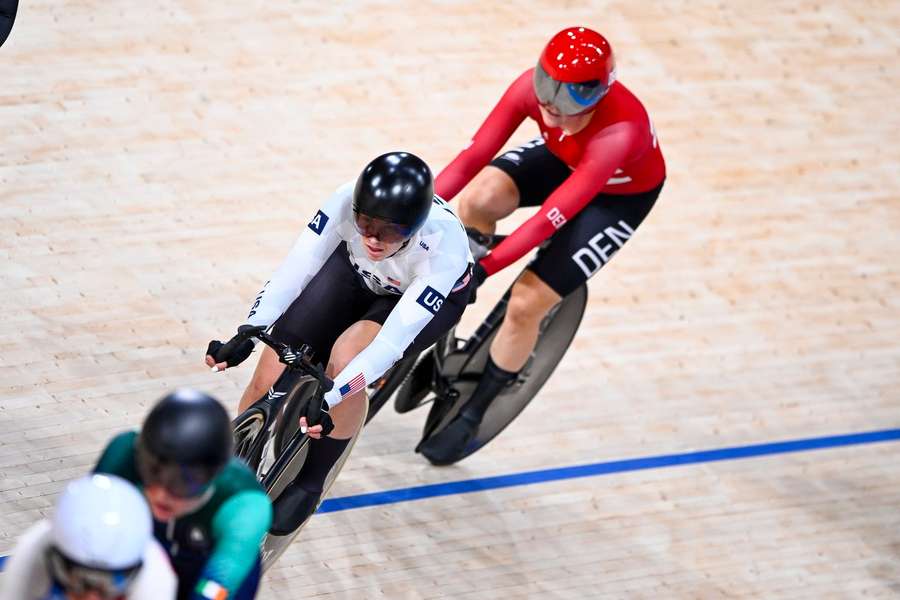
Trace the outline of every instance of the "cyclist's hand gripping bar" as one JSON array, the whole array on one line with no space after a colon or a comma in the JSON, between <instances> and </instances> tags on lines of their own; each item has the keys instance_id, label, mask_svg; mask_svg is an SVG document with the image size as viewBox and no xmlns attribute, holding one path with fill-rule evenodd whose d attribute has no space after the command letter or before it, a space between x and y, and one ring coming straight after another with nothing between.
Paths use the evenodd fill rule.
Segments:
<instances>
[{"instance_id":1,"label":"cyclist's hand gripping bar","mask_svg":"<svg viewBox=\"0 0 900 600\"><path fill-rule=\"evenodd\" d=\"M264 332L265 327L259 326L243 325L238 328L238 333L230 340L224 344L218 340L211 340L207 349L207 355L212 357L216 364L213 368L213 371L219 371L218 364L222 363L226 363L226 367L233 367L238 365L246 359L252 353L254 345L251 339L258 333Z\"/></svg>"}]
</instances>

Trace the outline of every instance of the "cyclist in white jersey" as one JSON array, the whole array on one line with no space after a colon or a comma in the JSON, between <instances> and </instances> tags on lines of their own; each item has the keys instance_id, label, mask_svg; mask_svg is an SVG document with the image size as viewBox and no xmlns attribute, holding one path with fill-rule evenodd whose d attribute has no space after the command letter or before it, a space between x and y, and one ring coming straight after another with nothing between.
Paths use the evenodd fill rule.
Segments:
<instances>
[{"instance_id":1,"label":"cyclist in white jersey","mask_svg":"<svg viewBox=\"0 0 900 600\"><path fill-rule=\"evenodd\" d=\"M341 186L315 214L280 267L256 298L247 320L248 325L271 327L274 338L295 347L307 342L336 384L324 397L323 423L308 429L313 438L308 459L297 478L276 502L272 533L286 533L296 528L317 506L326 476L362 424L365 413L365 385L375 381L403 355L425 350L457 323L468 301L473 260L463 226L451 208L433 193L432 173L421 159L408 153L397 152L380 155L365 168L356 182ZM267 392L285 368L272 350L265 348L239 406L242 411ZM215 358L223 343L213 340L207 351L206 364L216 370L237 365L248 357L254 342L244 342L226 357Z\"/></svg>"},{"instance_id":2,"label":"cyclist in white jersey","mask_svg":"<svg viewBox=\"0 0 900 600\"><path fill-rule=\"evenodd\" d=\"M95 474L80 478L69 484L58 501L52 519L41 520L24 533L15 548L3 575L0 600L169 600L175 598L177 582L165 551L153 537L150 511L140 492L125 480L112 476Z\"/></svg>"}]
</instances>

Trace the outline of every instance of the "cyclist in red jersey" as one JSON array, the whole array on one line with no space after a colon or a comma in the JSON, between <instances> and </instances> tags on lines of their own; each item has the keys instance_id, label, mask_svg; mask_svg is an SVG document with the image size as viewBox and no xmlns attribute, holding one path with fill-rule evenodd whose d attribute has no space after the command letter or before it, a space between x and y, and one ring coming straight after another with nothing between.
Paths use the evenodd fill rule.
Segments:
<instances>
[{"instance_id":1,"label":"cyclist in red jersey","mask_svg":"<svg viewBox=\"0 0 900 600\"><path fill-rule=\"evenodd\" d=\"M598 271L631 236L649 212L664 185L665 165L653 125L642 103L616 79L615 60L609 43L602 35L585 27L570 27L556 34L545 47L535 68L526 70L511 84L468 145L437 177L434 191L447 201L460 194L459 213L463 223L484 233L493 233L497 222L522 206L541 206L537 212L475 266L479 282L517 260L552 236L514 285L504 321L490 347L490 358L478 386L454 422L425 442L420 451L434 464L449 464L463 450L475 434L489 403L516 377L534 348L542 319L552 307ZM537 122L541 136L494 158L526 116Z\"/></svg>"}]
</instances>

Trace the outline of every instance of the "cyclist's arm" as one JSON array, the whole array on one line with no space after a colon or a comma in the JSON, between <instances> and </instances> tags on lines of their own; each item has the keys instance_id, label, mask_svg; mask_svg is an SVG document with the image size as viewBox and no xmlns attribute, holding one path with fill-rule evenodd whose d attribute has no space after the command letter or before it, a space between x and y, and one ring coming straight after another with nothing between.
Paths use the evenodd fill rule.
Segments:
<instances>
[{"instance_id":1,"label":"cyclist's arm","mask_svg":"<svg viewBox=\"0 0 900 600\"><path fill-rule=\"evenodd\" d=\"M528 94L532 93L532 69L528 69L512 83L478 130L468 146L438 175L435 181L435 193L442 198L449 201L498 153L502 146L516 130L528 114L526 109Z\"/></svg>"},{"instance_id":2,"label":"cyclist's arm","mask_svg":"<svg viewBox=\"0 0 900 600\"><path fill-rule=\"evenodd\" d=\"M258 295L246 321L252 325L268 326L275 322L315 275L342 240L340 229L341 223L349 218L351 190L349 184L339 188L317 212L297 240L288 255Z\"/></svg>"},{"instance_id":3,"label":"cyclist's arm","mask_svg":"<svg viewBox=\"0 0 900 600\"><path fill-rule=\"evenodd\" d=\"M604 187L617 168L622 166L637 139L636 131L632 123L620 122L605 129L597 134L589 144L581 160L572 174L547 199L537 213L520 226L480 262L487 274L491 275L513 263L546 239L583 209Z\"/></svg>"},{"instance_id":4,"label":"cyclist's arm","mask_svg":"<svg viewBox=\"0 0 900 600\"><path fill-rule=\"evenodd\" d=\"M228 593L229 597L237 591L257 561L262 540L271 523L272 517L271 501L262 491L249 490L240 492L229 499L220 507L212 522L212 532L216 541L214 550L206 564L193 592L193 599L219 598L222 588Z\"/></svg>"},{"instance_id":5,"label":"cyclist's arm","mask_svg":"<svg viewBox=\"0 0 900 600\"><path fill-rule=\"evenodd\" d=\"M45 558L46 552L50 544L51 527L49 521L43 519L31 527L22 535L13 550L12 555L4 566L3 575L0 579L0 600L35 600L45 597L49 591L51 583Z\"/></svg>"},{"instance_id":6,"label":"cyclist's arm","mask_svg":"<svg viewBox=\"0 0 900 600\"><path fill-rule=\"evenodd\" d=\"M344 398L357 392L384 374L403 354L406 349L439 310L443 302L468 268L467 255L464 250L466 242L462 240L463 250L455 253L443 253L435 257L429 264L431 271L414 279L391 312L381 329L372 342L355 357L334 379L334 387L325 395L325 399L332 408Z\"/></svg>"}]
</instances>

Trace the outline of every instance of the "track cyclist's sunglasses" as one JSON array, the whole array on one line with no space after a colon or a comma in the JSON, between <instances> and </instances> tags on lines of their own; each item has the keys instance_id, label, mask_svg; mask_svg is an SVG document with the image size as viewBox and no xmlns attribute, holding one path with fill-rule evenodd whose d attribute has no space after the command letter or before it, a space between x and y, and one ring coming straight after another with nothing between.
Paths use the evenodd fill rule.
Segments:
<instances>
[{"instance_id":1,"label":"track cyclist's sunglasses","mask_svg":"<svg viewBox=\"0 0 900 600\"><path fill-rule=\"evenodd\" d=\"M412 228L375 217L373 217L354 211L354 224L357 231L364 237L372 237L382 242L391 244L404 241L410 237L412 233Z\"/></svg>"},{"instance_id":2,"label":"track cyclist's sunglasses","mask_svg":"<svg viewBox=\"0 0 900 600\"><path fill-rule=\"evenodd\" d=\"M197 466L183 465L173 462L161 460L145 449L142 445L138 443L137 452L137 469L145 488L155 485L159 485L172 495L184 499L197 498L206 492L214 476L210 469Z\"/></svg>"},{"instance_id":3,"label":"track cyclist's sunglasses","mask_svg":"<svg viewBox=\"0 0 900 600\"><path fill-rule=\"evenodd\" d=\"M128 589L137 576L141 567L141 563L125 569L107 570L88 567L70 559L56 548L51 548L48 553L48 562L51 575L69 594L82 595L92 592L99 594L105 599L112 600L126 597Z\"/></svg>"},{"instance_id":4,"label":"track cyclist's sunglasses","mask_svg":"<svg viewBox=\"0 0 900 600\"><path fill-rule=\"evenodd\" d=\"M539 62L534 71L533 82L536 96L540 104L553 107L561 116L575 116L591 110L605 95L609 89L598 80L576 83L561 82L554 79L546 72Z\"/></svg>"}]
</instances>

